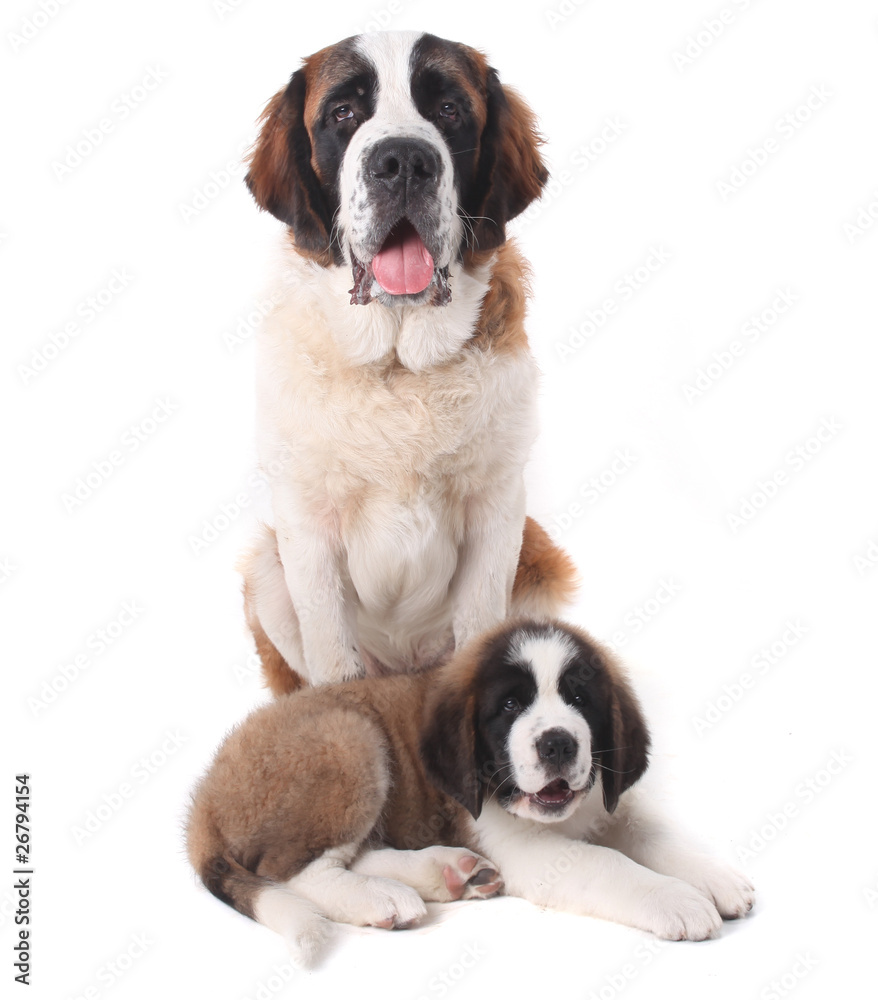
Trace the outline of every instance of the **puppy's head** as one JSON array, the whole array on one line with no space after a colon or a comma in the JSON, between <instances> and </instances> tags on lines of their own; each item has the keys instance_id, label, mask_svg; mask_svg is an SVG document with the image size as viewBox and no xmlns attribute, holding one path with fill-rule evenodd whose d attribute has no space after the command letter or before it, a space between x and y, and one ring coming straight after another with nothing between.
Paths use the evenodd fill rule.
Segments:
<instances>
[{"instance_id":1,"label":"puppy's head","mask_svg":"<svg viewBox=\"0 0 878 1000\"><path fill-rule=\"evenodd\" d=\"M441 789L461 802L477 818L485 801L492 797L510 813L542 822L555 822L570 816L600 776L605 809L612 813L622 792L636 782L646 769L649 737L637 700L611 657L583 632L561 623L520 623L506 626L470 644L437 673L426 704L421 753L429 776Z\"/></svg>"},{"instance_id":2,"label":"puppy's head","mask_svg":"<svg viewBox=\"0 0 878 1000\"><path fill-rule=\"evenodd\" d=\"M516 94L503 86L480 52L463 45L420 33L390 32L352 37L312 55L265 108L260 135L251 156L247 183L258 204L289 225L297 249L324 266L351 266L353 273L352 303L441 305L449 301L448 266L468 250L491 250L505 242L505 225L538 197L548 175L539 153L533 113Z\"/></svg>"}]
</instances>

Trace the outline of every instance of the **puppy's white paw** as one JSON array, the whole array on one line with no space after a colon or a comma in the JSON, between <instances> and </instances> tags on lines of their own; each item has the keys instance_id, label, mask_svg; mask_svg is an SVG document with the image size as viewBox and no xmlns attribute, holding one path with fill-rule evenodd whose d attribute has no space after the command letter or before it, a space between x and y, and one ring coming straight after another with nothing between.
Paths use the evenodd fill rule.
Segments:
<instances>
[{"instance_id":1,"label":"puppy's white paw","mask_svg":"<svg viewBox=\"0 0 878 1000\"><path fill-rule=\"evenodd\" d=\"M357 923L388 929L404 929L417 923L426 915L427 910L423 900L415 889L394 880L377 877L371 877L366 880L368 884L366 891L363 895L359 909Z\"/></svg>"},{"instance_id":2,"label":"puppy's white paw","mask_svg":"<svg viewBox=\"0 0 878 1000\"><path fill-rule=\"evenodd\" d=\"M668 876L648 892L644 899L644 922L641 926L662 938L669 940L704 940L716 936L721 928L722 920L716 907L706 895L686 882Z\"/></svg>"},{"instance_id":3,"label":"puppy's white paw","mask_svg":"<svg viewBox=\"0 0 878 1000\"><path fill-rule=\"evenodd\" d=\"M730 866L705 858L694 862L684 871L680 873L680 877L698 889L713 902L723 919L736 919L746 916L753 907L755 900L755 890L748 878Z\"/></svg>"}]
</instances>

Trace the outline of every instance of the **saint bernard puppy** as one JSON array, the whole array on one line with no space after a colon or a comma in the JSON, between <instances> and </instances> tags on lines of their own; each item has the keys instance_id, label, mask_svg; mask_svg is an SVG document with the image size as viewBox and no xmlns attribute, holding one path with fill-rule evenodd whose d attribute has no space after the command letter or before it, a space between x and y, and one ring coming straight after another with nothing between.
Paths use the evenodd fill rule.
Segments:
<instances>
[{"instance_id":1,"label":"saint bernard puppy","mask_svg":"<svg viewBox=\"0 0 878 1000\"><path fill-rule=\"evenodd\" d=\"M392 32L353 37L313 54L266 106L246 181L257 203L286 224L282 274L273 295L276 305L257 336L257 435L260 464L271 486L274 527L265 529L243 563L246 609L268 685L278 695L301 686L416 669L440 662L469 639L513 615L556 615L572 596L575 572L568 558L525 513L523 468L535 434L536 368L523 327L529 275L521 255L506 239L505 225L538 197L547 178L532 112L474 49L427 34Z\"/></svg>"},{"instance_id":2,"label":"saint bernard puppy","mask_svg":"<svg viewBox=\"0 0 878 1000\"><path fill-rule=\"evenodd\" d=\"M649 738L639 705L619 665L584 632L557 622L519 620L474 639L446 664L420 672L303 689L257 710L227 738L194 794L188 826L188 856L206 887L223 902L283 935L293 959L306 964L313 959L331 921L388 928L411 927L427 913L423 902L488 897L501 890L542 905L621 922L668 939L700 940L717 935L723 918L743 917L753 905L753 888L743 876L693 849L651 817L629 789L646 770Z\"/></svg>"}]
</instances>

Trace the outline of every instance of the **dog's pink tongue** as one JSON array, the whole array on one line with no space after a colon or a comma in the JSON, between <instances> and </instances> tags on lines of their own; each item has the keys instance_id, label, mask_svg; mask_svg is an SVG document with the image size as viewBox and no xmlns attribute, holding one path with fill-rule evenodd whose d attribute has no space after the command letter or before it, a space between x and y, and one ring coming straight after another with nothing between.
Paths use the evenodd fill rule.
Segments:
<instances>
[{"instance_id":1,"label":"dog's pink tongue","mask_svg":"<svg viewBox=\"0 0 878 1000\"><path fill-rule=\"evenodd\" d=\"M414 228L406 219L390 232L379 252L375 255L371 263L374 276L385 291L392 295L415 294L427 288L433 278L434 268L433 258Z\"/></svg>"}]
</instances>

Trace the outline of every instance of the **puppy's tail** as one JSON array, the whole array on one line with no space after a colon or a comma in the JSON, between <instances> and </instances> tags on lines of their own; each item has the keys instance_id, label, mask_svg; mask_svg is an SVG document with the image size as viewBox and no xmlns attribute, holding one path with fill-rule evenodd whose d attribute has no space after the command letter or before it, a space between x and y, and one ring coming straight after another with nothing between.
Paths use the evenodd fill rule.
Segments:
<instances>
[{"instance_id":1,"label":"puppy's tail","mask_svg":"<svg viewBox=\"0 0 878 1000\"><path fill-rule=\"evenodd\" d=\"M519 562L513 586L511 614L517 617L540 618L557 617L565 606L571 604L578 588L578 574L570 557L552 541L547 532L532 518L526 517Z\"/></svg>"},{"instance_id":2,"label":"puppy's tail","mask_svg":"<svg viewBox=\"0 0 878 1000\"><path fill-rule=\"evenodd\" d=\"M331 924L314 905L266 877L258 875L238 862L223 843L221 836L204 809L196 800L190 819L187 835L187 844L190 860L205 887L216 897L239 912L273 930L284 938L290 957L295 965L305 968L313 964L321 945L328 934Z\"/></svg>"}]
</instances>

